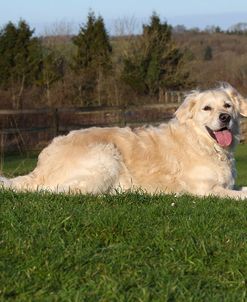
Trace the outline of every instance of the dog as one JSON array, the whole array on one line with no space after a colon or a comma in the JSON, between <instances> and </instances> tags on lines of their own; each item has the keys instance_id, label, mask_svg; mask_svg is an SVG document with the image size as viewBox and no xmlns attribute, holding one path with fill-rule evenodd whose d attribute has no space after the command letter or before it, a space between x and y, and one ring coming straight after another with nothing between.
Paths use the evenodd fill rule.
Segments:
<instances>
[{"instance_id":1,"label":"dog","mask_svg":"<svg viewBox=\"0 0 247 302\"><path fill-rule=\"evenodd\" d=\"M116 127L106 128L95 127L81 130L71 131L68 135L55 138L39 155L36 168L30 174L9 179L1 176L0 180L4 188L11 188L18 191L48 191L55 192L91 194L113 193L117 191L136 190L141 190L148 193L185 194L204 196L212 195L237 199L247 199L247 193L246 188L234 190L236 174L233 152L239 140L239 115L247 116L247 102L230 84L223 84L218 87L210 90L200 91L192 91L177 110L173 119L168 123L163 123L157 127L150 126L133 129Z\"/></svg>"}]
</instances>

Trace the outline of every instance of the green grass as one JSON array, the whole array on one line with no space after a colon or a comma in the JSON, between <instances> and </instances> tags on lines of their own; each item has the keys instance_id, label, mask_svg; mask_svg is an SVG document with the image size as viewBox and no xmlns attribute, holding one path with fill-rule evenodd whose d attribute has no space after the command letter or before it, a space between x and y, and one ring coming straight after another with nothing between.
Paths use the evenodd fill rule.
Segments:
<instances>
[{"instance_id":1,"label":"green grass","mask_svg":"<svg viewBox=\"0 0 247 302\"><path fill-rule=\"evenodd\" d=\"M0 191L0 301L157 301L247 301L247 203L227 199L207 198L197 198L189 196L176 197L169 195L160 195L152 196L140 193L124 194L113 196L70 196L46 194L16 193L9 191ZM237 152L237 162L239 170L238 184L247 184L247 146L240 146ZM6 157L4 171L10 175L13 168L19 165L32 167L35 163L35 157L28 158L23 165L18 157ZM14 173L20 174L21 169Z\"/></svg>"},{"instance_id":2,"label":"green grass","mask_svg":"<svg viewBox=\"0 0 247 302\"><path fill-rule=\"evenodd\" d=\"M38 153L29 153L31 154L21 155L8 155L3 157L1 164L4 175L8 177L12 177L17 176L28 173L29 172L36 166Z\"/></svg>"},{"instance_id":3,"label":"green grass","mask_svg":"<svg viewBox=\"0 0 247 302\"><path fill-rule=\"evenodd\" d=\"M247 145L246 145L240 144L242 145L239 145L236 151L236 157L235 155L238 175L237 180L237 185L242 186L247 186Z\"/></svg>"}]
</instances>

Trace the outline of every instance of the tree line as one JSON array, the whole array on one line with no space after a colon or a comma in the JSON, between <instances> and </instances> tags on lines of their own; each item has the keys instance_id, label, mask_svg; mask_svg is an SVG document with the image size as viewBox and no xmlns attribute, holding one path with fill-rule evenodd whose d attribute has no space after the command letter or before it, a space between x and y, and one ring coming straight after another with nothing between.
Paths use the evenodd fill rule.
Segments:
<instances>
[{"instance_id":1,"label":"tree line","mask_svg":"<svg viewBox=\"0 0 247 302\"><path fill-rule=\"evenodd\" d=\"M60 47L54 47L54 44L48 43L50 37L34 37L34 32L25 20L20 20L17 25L10 22L0 30L0 106L7 102L7 106L18 109L29 106L69 106L74 105L81 106L104 105L157 101L162 90L185 89L191 85L189 74L184 68L185 56L182 50L177 47L172 37L172 27L166 22L162 22L157 14L152 15L148 24L142 25L142 33L136 36L118 37L110 37L106 30L103 18L94 14L93 12L89 12L86 23L81 26L79 32Z\"/></svg>"},{"instance_id":2,"label":"tree line","mask_svg":"<svg viewBox=\"0 0 247 302\"><path fill-rule=\"evenodd\" d=\"M180 24L173 27L173 32L176 33L194 32L195 33L207 33L211 34L216 33L220 33L228 35L247 35L247 23L245 22L240 22L231 26L227 29L225 30L223 29L219 26L211 25L207 26L203 29L197 28L199 27L186 28L186 26Z\"/></svg>"}]
</instances>

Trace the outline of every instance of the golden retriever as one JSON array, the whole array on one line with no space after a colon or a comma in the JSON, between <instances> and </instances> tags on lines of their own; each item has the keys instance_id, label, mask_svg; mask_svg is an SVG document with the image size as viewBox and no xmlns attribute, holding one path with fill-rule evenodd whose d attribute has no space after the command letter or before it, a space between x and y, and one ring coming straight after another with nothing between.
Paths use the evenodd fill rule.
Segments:
<instances>
[{"instance_id":1,"label":"golden retriever","mask_svg":"<svg viewBox=\"0 0 247 302\"><path fill-rule=\"evenodd\" d=\"M234 185L236 174L233 151L239 139L239 114L247 116L247 102L230 84L224 84L219 87L211 90L190 92L176 112L174 118L167 124L162 124L158 127L143 127L134 129L113 127L109 128L92 128L70 132L67 136L61 136L54 139L51 144L42 151L39 156L37 166L30 174L10 179L1 176L0 181L4 187L19 190L46 190L55 192L76 193L88 193L97 194L139 189L149 193L173 193L180 194L187 193L202 196L211 195L241 199L247 199L247 191L243 188L239 190L234 190Z\"/></svg>"}]
</instances>

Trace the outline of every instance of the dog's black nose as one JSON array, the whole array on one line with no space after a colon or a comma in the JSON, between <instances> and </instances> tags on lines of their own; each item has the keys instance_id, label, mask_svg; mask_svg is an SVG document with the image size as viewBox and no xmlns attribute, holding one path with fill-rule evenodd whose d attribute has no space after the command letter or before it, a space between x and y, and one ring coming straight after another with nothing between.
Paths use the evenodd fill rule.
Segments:
<instances>
[{"instance_id":1,"label":"dog's black nose","mask_svg":"<svg viewBox=\"0 0 247 302\"><path fill-rule=\"evenodd\" d=\"M220 121L225 124L229 123L231 119L231 116L229 114L225 113L221 113L219 116Z\"/></svg>"}]
</instances>

